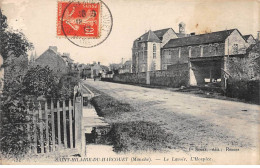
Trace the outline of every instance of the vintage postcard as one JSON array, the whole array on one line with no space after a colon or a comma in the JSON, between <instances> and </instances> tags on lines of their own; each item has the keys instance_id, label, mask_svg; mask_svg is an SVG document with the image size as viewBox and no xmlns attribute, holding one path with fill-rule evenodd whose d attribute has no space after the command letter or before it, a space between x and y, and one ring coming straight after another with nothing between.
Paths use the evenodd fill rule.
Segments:
<instances>
[{"instance_id":1,"label":"vintage postcard","mask_svg":"<svg viewBox=\"0 0 260 168\"><path fill-rule=\"evenodd\" d=\"M1 44L0 55L1 70L0 91L0 165L23 165L27 164L46 165L192 165L260 165L260 102L259 98L260 76L260 0L106 0L0 0L0 40Z\"/></svg>"}]
</instances>

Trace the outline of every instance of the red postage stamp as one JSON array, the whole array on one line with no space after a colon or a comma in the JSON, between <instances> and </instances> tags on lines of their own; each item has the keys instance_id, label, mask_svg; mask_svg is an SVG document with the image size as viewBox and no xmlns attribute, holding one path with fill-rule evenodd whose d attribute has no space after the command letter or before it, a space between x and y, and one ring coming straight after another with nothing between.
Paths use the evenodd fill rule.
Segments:
<instances>
[{"instance_id":1,"label":"red postage stamp","mask_svg":"<svg viewBox=\"0 0 260 168\"><path fill-rule=\"evenodd\" d=\"M100 3L77 2L72 2L60 1L58 3L57 32L57 36L60 37L64 36L71 37L97 38L99 38L100 34Z\"/></svg>"}]
</instances>

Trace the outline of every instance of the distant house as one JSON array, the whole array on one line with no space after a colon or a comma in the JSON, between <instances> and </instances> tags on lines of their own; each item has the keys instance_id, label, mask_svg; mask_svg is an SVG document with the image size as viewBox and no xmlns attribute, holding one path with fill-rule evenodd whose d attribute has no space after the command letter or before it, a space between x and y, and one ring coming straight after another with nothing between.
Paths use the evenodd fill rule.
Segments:
<instances>
[{"instance_id":1,"label":"distant house","mask_svg":"<svg viewBox=\"0 0 260 168\"><path fill-rule=\"evenodd\" d=\"M74 60L70 58L70 54L68 53L63 53L61 56L62 58L65 62L68 67L75 69L75 66L73 66L74 64L73 65Z\"/></svg>"},{"instance_id":2,"label":"distant house","mask_svg":"<svg viewBox=\"0 0 260 168\"><path fill-rule=\"evenodd\" d=\"M127 61L123 64L122 68L119 69L119 74L126 73L131 73L132 71L132 62L133 61L129 60Z\"/></svg>"},{"instance_id":3,"label":"distant house","mask_svg":"<svg viewBox=\"0 0 260 168\"><path fill-rule=\"evenodd\" d=\"M44 67L48 66L49 68L58 73L66 73L68 70L68 63L57 51L57 47L55 46L50 46L48 49L35 60L34 64L37 65Z\"/></svg>"},{"instance_id":4,"label":"distant house","mask_svg":"<svg viewBox=\"0 0 260 168\"><path fill-rule=\"evenodd\" d=\"M117 63L113 63L109 65L110 72L111 71L117 71L121 68L122 68L123 63L122 65L122 63L115 64Z\"/></svg>"},{"instance_id":5,"label":"distant house","mask_svg":"<svg viewBox=\"0 0 260 168\"><path fill-rule=\"evenodd\" d=\"M249 35L244 35L243 37L249 45L249 46L253 44L256 44L256 39L254 39L254 38L251 34Z\"/></svg>"},{"instance_id":6,"label":"distant house","mask_svg":"<svg viewBox=\"0 0 260 168\"><path fill-rule=\"evenodd\" d=\"M88 63L87 65L85 64L79 64L78 67L81 77L82 78L91 78L91 67Z\"/></svg>"},{"instance_id":7,"label":"distant house","mask_svg":"<svg viewBox=\"0 0 260 168\"><path fill-rule=\"evenodd\" d=\"M91 67L91 78L103 76L102 75L109 71L109 68L106 66L100 64L100 62L96 63L98 64L94 63Z\"/></svg>"}]
</instances>

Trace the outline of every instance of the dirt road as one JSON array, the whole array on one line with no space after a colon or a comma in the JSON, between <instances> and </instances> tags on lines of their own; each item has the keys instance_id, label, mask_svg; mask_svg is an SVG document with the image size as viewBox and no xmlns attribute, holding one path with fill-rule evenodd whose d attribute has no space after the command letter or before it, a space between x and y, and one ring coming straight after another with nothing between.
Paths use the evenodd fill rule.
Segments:
<instances>
[{"instance_id":1,"label":"dirt road","mask_svg":"<svg viewBox=\"0 0 260 168\"><path fill-rule=\"evenodd\" d=\"M187 151L192 150L200 150L216 148L227 150L227 147L231 149L258 149L259 144L260 116L259 118L260 109L258 105L255 105L238 102L198 97L191 94L184 94L165 90L146 88L137 86L97 81L86 80L85 83L121 101L129 104L134 107L135 111L130 113L123 113L120 117L122 121L147 121L157 123L169 134L176 136L177 145L176 149Z\"/></svg>"}]
</instances>

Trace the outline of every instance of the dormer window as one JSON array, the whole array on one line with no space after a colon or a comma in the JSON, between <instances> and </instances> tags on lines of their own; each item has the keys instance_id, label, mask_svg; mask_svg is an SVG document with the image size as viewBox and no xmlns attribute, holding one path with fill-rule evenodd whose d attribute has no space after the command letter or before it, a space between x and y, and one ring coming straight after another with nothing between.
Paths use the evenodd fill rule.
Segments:
<instances>
[{"instance_id":1,"label":"dormer window","mask_svg":"<svg viewBox=\"0 0 260 168\"><path fill-rule=\"evenodd\" d=\"M155 60L156 56L156 44L153 44L153 57Z\"/></svg>"}]
</instances>

